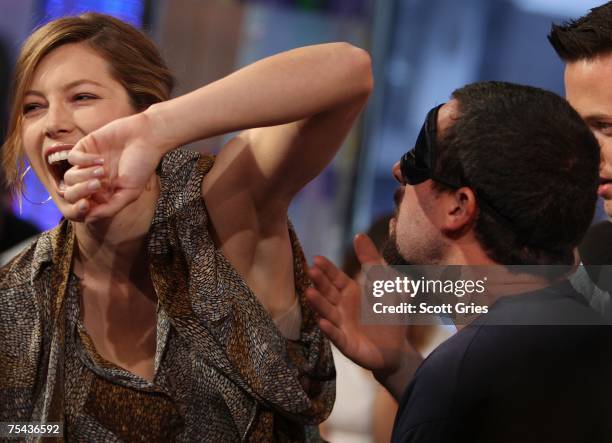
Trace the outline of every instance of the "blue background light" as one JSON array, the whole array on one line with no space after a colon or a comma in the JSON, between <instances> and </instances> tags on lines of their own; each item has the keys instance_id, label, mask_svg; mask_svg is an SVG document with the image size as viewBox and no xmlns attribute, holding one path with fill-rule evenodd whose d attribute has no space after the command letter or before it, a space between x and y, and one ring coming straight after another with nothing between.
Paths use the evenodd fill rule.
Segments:
<instances>
[{"instance_id":1,"label":"blue background light","mask_svg":"<svg viewBox=\"0 0 612 443\"><path fill-rule=\"evenodd\" d=\"M100 12L114 16L135 26L141 27L144 4L143 0L47 0L45 3L45 9L44 14L46 20L51 20L64 16L77 14L88 11L93 12Z\"/></svg>"}]
</instances>

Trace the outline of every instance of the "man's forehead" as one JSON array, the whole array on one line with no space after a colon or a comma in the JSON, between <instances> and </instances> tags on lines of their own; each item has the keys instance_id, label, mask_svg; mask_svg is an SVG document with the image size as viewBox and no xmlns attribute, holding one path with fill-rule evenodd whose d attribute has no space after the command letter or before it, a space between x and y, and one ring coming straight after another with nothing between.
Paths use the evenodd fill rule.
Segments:
<instances>
[{"instance_id":1,"label":"man's forehead","mask_svg":"<svg viewBox=\"0 0 612 443\"><path fill-rule=\"evenodd\" d=\"M439 109L438 113L437 126L439 134L443 133L448 127L452 126L454 120L458 119L459 111L459 105L457 99L452 99L447 102Z\"/></svg>"},{"instance_id":2,"label":"man's forehead","mask_svg":"<svg viewBox=\"0 0 612 443\"><path fill-rule=\"evenodd\" d=\"M608 54L603 56L599 56L592 59L583 59L567 63L565 69L565 73L564 77L565 81L566 97L572 106L585 118L592 118L597 115L612 115L612 54Z\"/></svg>"},{"instance_id":3,"label":"man's forehead","mask_svg":"<svg viewBox=\"0 0 612 443\"><path fill-rule=\"evenodd\" d=\"M601 55L591 58L572 61L566 63L564 71L564 77L566 88L574 83L585 83L587 84L599 80L606 80L610 81L610 77L612 74L612 53L606 53L608 54Z\"/></svg>"}]
</instances>

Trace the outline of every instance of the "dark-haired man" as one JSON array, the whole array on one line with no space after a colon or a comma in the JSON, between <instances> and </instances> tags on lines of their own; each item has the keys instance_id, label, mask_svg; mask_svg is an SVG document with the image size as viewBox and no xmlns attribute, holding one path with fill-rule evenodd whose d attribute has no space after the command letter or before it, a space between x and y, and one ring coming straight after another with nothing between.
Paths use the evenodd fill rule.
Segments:
<instances>
[{"instance_id":1,"label":"dark-haired man","mask_svg":"<svg viewBox=\"0 0 612 443\"><path fill-rule=\"evenodd\" d=\"M344 354L357 363L373 371L375 377L401 402L392 439L396 442L612 442L612 335L599 314L574 290L567 280L553 281L536 274L507 272L504 282L510 283L484 315L438 347L423 363L405 338L405 330L391 326L363 326L358 315L361 289L325 258L318 257L309 273L315 285L306 295L321 317L320 327ZM573 265L573 251L587 229L593 215L598 184L599 148L593 135L577 113L562 98L537 88L493 82L466 86L454 92L451 101L429 112L416 144L392 169L400 186L395 195L397 213L389 228L399 256L409 263L448 265ZM354 241L358 257L363 264L383 263L373 247L363 235ZM513 320L522 326L495 326L496 319ZM566 316L555 326L548 326L556 312ZM582 325L568 326L565 321Z\"/></svg>"},{"instance_id":2,"label":"dark-haired man","mask_svg":"<svg viewBox=\"0 0 612 443\"><path fill-rule=\"evenodd\" d=\"M612 218L612 1L593 9L586 15L578 19L559 25L553 25L548 39L560 58L566 63L564 79L567 99L585 120L598 139L601 149L601 159L600 182L598 193L604 200L604 209L608 216ZM612 289L612 276L609 267L587 266L590 276L581 269L572 280L576 288L587 297L592 305L607 317L612 319L612 305L609 293ZM612 265L612 223L605 221L593 226L587 233L579 249L582 261L587 265Z\"/></svg>"},{"instance_id":3,"label":"dark-haired man","mask_svg":"<svg viewBox=\"0 0 612 443\"><path fill-rule=\"evenodd\" d=\"M561 25L553 25L549 36L549 40L559 56L566 64L564 77L567 99L585 120L596 136L601 146L602 156L601 183L598 190L600 196L604 198L604 207L607 214L612 216L612 22L612 1L593 9L585 16Z\"/></svg>"}]
</instances>

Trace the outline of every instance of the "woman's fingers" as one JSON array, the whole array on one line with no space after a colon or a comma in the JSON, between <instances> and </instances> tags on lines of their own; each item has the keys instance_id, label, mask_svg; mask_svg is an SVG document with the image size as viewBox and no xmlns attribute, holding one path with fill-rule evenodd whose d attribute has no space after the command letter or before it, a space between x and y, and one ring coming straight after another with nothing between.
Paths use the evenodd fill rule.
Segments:
<instances>
[{"instance_id":1,"label":"woman's fingers","mask_svg":"<svg viewBox=\"0 0 612 443\"><path fill-rule=\"evenodd\" d=\"M94 179L102 179L105 175L105 171L103 167L98 165L87 167L78 167L76 166L69 169L64 175L64 182L66 186L72 186L79 183Z\"/></svg>"},{"instance_id":2,"label":"woman's fingers","mask_svg":"<svg viewBox=\"0 0 612 443\"><path fill-rule=\"evenodd\" d=\"M66 186L63 192L63 198L70 203L76 203L80 200L85 199L90 197L97 192L99 192L102 187L102 182L97 178L74 184L70 186Z\"/></svg>"},{"instance_id":3,"label":"woman's fingers","mask_svg":"<svg viewBox=\"0 0 612 443\"><path fill-rule=\"evenodd\" d=\"M86 221L92 222L98 219L112 217L138 198L140 194L139 190L123 189L119 189L112 192L106 202L96 205L88 215Z\"/></svg>"},{"instance_id":4,"label":"woman's fingers","mask_svg":"<svg viewBox=\"0 0 612 443\"><path fill-rule=\"evenodd\" d=\"M69 207L62 211L65 218L74 221L83 221L91 207L91 203L86 199L82 199L77 201Z\"/></svg>"},{"instance_id":5,"label":"woman's fingers","mask_svg":"<svg viewBox=\"0 0 612 443\"><path fill-rule=\"evenodd\" d=\"M93 153L87 153L76 147L74 147L69 153L68 158L68 162L74 166L84 167L95 166L99 166L103 165L105 161L99 154Z\"/></svg>"}]
</instances>

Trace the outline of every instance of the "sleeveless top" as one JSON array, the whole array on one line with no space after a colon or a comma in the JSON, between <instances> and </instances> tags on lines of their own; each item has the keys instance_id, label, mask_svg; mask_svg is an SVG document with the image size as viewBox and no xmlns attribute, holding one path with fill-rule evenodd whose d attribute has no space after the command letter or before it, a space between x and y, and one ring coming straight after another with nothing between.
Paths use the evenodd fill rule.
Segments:
<instances>
[{"instance_id":1,"label":"sleeveless top","mask_svg":"<svg viewBox=\"0 0 612 443\"><path fill-rule=\"evenodd\" d=\"M153 383L103 359L96 351L80 319L80 280L71 272L75 240L71 223L64 220L55 229L43 233L34 244L0 270L0 421L59 422L64 423L64 439L92 441L319 441L317 426L329 413L333 404L335 373L329 345L316 325L314 315L305 301L304 290L308 285L303 254L292 228L288 225L293 251L296 290L302 310L300 340L288 340L279 333L270 316L241 277L215 246L207 228L209 220L201 195L201 181L213 164L214 158L183 150L175 150L165 156L158 170L161 188L147 242L150 275L158 298L157 315L157 335Z\"/></svg>"}]
</instances>

